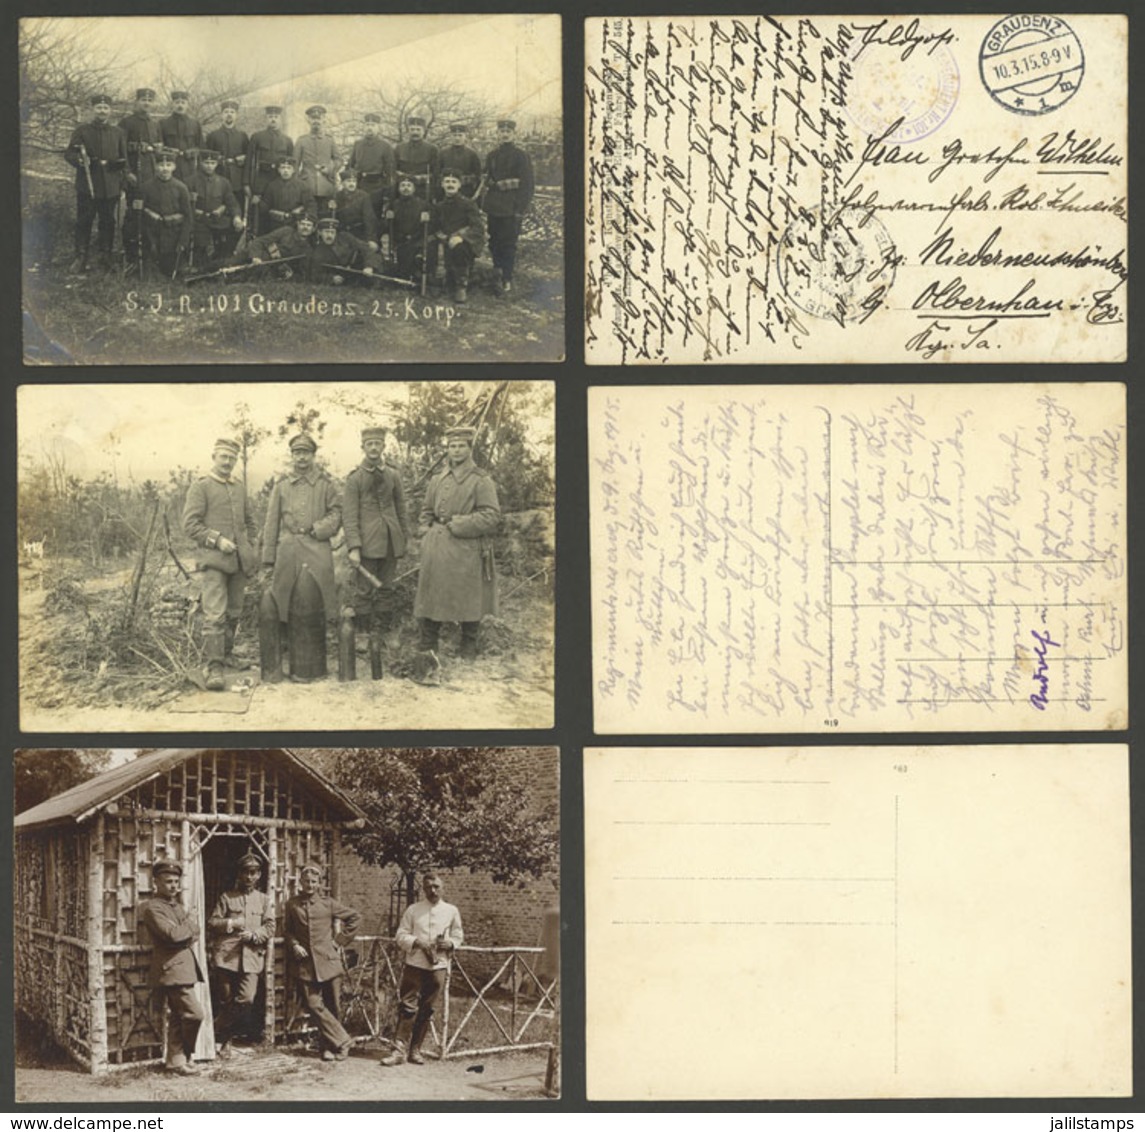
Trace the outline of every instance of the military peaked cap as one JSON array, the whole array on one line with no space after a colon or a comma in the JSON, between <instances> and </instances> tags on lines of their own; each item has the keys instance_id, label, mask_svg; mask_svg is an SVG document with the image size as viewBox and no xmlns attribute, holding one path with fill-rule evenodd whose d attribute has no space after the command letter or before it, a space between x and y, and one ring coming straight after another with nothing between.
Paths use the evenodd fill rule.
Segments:
<instances>
[{"instance_id":1,"label":"military peaked cap","mask_svg":"<svg viewBox=\"0 0 1145 1132\"><path fill-rule=\"evenodd\" d=\"M113 98L109 95L103 92L94 94L90 98L90 103L93 107L100 104L113 105Z\"/></svg>"},{"instance_id":2,"label":"military peaked cap","mask_svg":"<svg viewBox=\"0 0 1145 1132\"><path fill-rule=\"evenodd\" d=\"M317 222L317 226L319 230L336 230L340 227L340 223L335 217L324 217Z\"/></svg>"},{"instance_id":3,"label":"military peaked cap","mask_svg":"<svg viewBox=\"0 0 1145 1132\"><path fill-rule=\"evenodd\" d=\"M241 452L241 448L238 442L229 438L221 438L216 440L213 451L217 451L221 449L225 450L237 456Z\"/></svg>"},{"instance_id":4,"label":"military peaked cap","mask_svg":"<svg viewBox=\"0 0 1145 1132\"><path fill-rule=\"evenodd\" d=\"M497 125L497 129L516 129L517 124L515 120L507 118L498 120Z\"/></svg>"},{"instance_id":5,"label":"military peaked cap","mask_svg":"<svg viewBox=\"0 0 1145 1132\"><path fill-rule=\"evenodd\" d=\"M221 154L217 151L210 149L198 149L198 155L200 160L212 160L217 161L221 158Z\"/></svg>"},{"instance_id":6,"label":"military peaked cap","mask_svg":"<svg viewBox=\"0 0 1145 1132\"><path fill-rule=\"evenodd\" d=\"M290 440L289 447L291 451L300 448L306 449L316 453L318 445L309 434L301 433Z\"/></svg>"},{"instance_id":7,"label":"military peaked cap","mask_svg":"<svg viewBox=\"0 0 1145 1132\"><path fill-rule=\"evenodd\" d=\"M461 439L466 441L472 445L475 440L477 432L476 428L465 426L456 426L446 430L445 435L446 440Z\"/></svg>"},{"instance_id":8,"label":"military peaked cap","mask_svg":"<svg viewBox=\"0 0 1145 1132\"><path fill-rule=\"evenodd\" d=\"M380 123L381 119L379 113L370 112L364 113L364 120L367 122Z\"/></svg>"},{"instance_id":9,"label":"military peaked cap","mask_svg":"<svg viewBox=\"0 0 1145 1132\"><path fill-rule=\"evenodd\" d=\"M290 155L281 155L277 161L277 165L281 166L287 164L293 166L297 166L297 159Z\"/></svg>"},{"instance_id":10,"label":"military peaked cap","mask_svg":"<svg viewBox=\"0 0 1145 1132\"><path fill-rule=\"evenodd\" d=\"M237 863L237 866L240 871L250 868L257 868L261 873L262 865L262 861L255 853L247 853L241 857Z\"/></svg>"},{"instance_id":11,"label":"military peaked cap","mask_svg":"<svg viewBox=\"0 0 1145 1132\"><path fill-rule=\"evenodd\" d=\"M452 133L461 134L466 133L468 128L466 124L462 123L454 123L450 125L450 132Z\"/></svg>"},{"instance_id":12,"label":"military peaked cap","mask_svg":"<svg viewBox=\"0 0 1145 1132\"><path fill-rule=\"evenodd\" d=\"M240 105L238 101L234 99L226 99L221 104L221 110L233 109L236 110L240 109Z\"/></svg>"},{"instance_id":13,"label":"military peaked cap","mask_svg":"<svg viewBox=\"0 0 1145 1132\"><path fill-rule=\"evenodd\" d=\"M152 867L152 874L154 878L163 875L171 875L182 876L183 872L183 867L179 862L175 861L164 860L155 863Z\"/></svg>"},{"instance_id":14,"label":"military peaked cap","mask_svg":"<svg viewBox=\"0 0 1145 1132\"><path fill-rule=\"evenodd\" d=\"M412 116L407 119L407 126L425 126L426 122L424 118L419 116Z\"/></svg>"},{"instance_id":15,"label":"military peaked cap","mask_svg":"<svg viewBox=\"0 0 1145 1132\"><path fill-rule=\"evenodd\" d=\"M179 100L188 100L189 102L190 97L189 93L185 91L172 91L170 97L172 101Z\"/></svg>"},{"instance_id":16,"label":"military peaked cap","mask_svg":"<svg viewBox=\"0 0 1145 1132\"><path fill-rule=\"evenodd\" d=\"M282 114L283 108L277 105L269 105L264 108L264 114Z\"/></svg>"},{"instance_id":17,"label":"military peaked cap","mask_svg":"<svg viewBox=\"0 0 1145 1132\"><path fill-rule=\"evenodd\" d=\"M157 96L155 90L150 88L137 88L135 95L136 100L154 100Z\"/></svg>"},{"instance_id":18,"label":"military peaked cap","mask_svg":"<svg viewBox=\"0 0 1145 1132\"><path fill-rule=\"evenodd\" d=\"M384 440L386 435L386 429L382 427L372 426L361 429L361 440L364 444L368 440Z\"/></svg>"}]
</instances>

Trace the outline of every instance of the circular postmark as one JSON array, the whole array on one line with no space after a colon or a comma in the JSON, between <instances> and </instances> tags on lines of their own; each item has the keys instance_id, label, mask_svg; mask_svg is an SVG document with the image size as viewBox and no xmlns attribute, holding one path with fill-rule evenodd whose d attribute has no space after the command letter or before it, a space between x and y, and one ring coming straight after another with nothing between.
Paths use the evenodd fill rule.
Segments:
<instances>
[{"instance_id":1,"label":"circular postmark","mask_svg":"<svg viewBox=\"0 0 1145 1132\"><path fill-rule=\"evenodd\" d=\"M854 123L869 137L891 144L909 143L929 136L945 123L957 105L960 88L960 75L953 53L945 43L936 43L932 47L905 51L897 44L892 48L874 44L864 48L854 63L847 101L847 113Z\"/></svg>"},{"instance_id":2,"label":"circular postmark","mask_svg":"<svg viewBox=\"0 0 1145 1132\"><path fill-rule=\"evenodd\" d=\"M1040 14L1019 14L1008 16L994 24L984 39L979 54L980 78L993 99L1010 111L1026 115L1040 115L1056 109L1072 98L1081 84L1085 69L1083 49L1080 40L1066 22L1057 16Z\"/></svg>"},{"instance_id":3,"label":"circular postmark","mask_svg":"<svg viewBox=\"0 0 1145 1132\"><path fill-rule=\"evenodd\" d=\"M843 323L864 319L881 305L894 280L896 257L894 244L882 223L867 209L846 207L830 214L824 222L820 208L802 211L784 233L777 250L777 266L780 285L793 303L810 315Z\"/></svg>"}]
</instances>

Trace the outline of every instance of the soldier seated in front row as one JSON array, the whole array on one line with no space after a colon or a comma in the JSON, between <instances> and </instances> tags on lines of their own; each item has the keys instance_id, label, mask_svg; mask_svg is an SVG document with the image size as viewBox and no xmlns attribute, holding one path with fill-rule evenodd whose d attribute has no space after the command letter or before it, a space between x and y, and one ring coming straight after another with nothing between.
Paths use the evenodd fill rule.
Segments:
<instances>
[{"instance_id":1,"label":"soldier seated in front row","mask_svg":"<svg viewBox=\"0 0 1145 1132\"><path fill-rule=\"evenodd\" d=\"M163 147L157 152L155 177L141 187L140 194L133 203L133 208L141 213L148 267L153 275L157 272L162 277L173 278L181 265L192 235L192 220L190 195L186 185L174 177L176 165L175 151Z\"/></svg>"},{"instance_id":2,"label":"soldier seated in front row","mask_svg":"<svg viewBox=\"0 0 1145 1132\"><path fill-rule=\"evenodd\" d=\"M334 218L324 218L318 221L318 240L309 252L305 265L307 279L312 282L340 285L353 278L353 272L360 272L366 275L372 275L382 267L377 244L362 240L346 232L340 231L339 221Z\"/></svg>"},{"instance_id":3,"label":"soldier seated in front row","mask_svg":"<svg viewBox=\"0 0 1145 1132\"><path fill-rule=\"evenodd\" d=\"M415 182L412 176L398 175L398 195L387 211L385 217L391 242L390 255L395 264L396 274L401 277L412 280L418 276L422 268L422 258L428 236L428 228L431 216L427 203L415 195Z\"/></svg>"},{"instance_id":4,"label":"soldier seated in front row","mask_svg":"<svg viewBox=\"0 0 1145 1132\"><path fill-rule=\"evenodd\" d=\"M442 172L441 183L443 198L435 207L433 216L434 242L431 253L432 265L436 268L438 254L444 258L446 283L455 302L460 305L466 302L471 269L485 242L485 226L483 214L475 201L460 194L463 179L457 169L449 168Z\"/></svg>"},{"instance_id":5,"label":"soldier seated in front row","mask_svg":"<svg viewBox=\"0 0 1145 1132\"><path fill-rule=\"evenodd\" d=\"M297 162L293 156L282 156L278 163L278 176L267 184L263 192L260 207L260 215L266 218L267 226L263 230L271 230L286 223L293 223L298 216L308 213L316 215L316 207L313 195L305 183L295 178Z\"/></svg>"},{"instance_id":6,"label":"soldier seated in front row","mask_svg":"<svg viewBox=\"0 0 1145 1132\"><path fill-rule=\"evenodd\" d=\"M279 226L264 235L251 240L243 251L232 258L231 265L250 263L257 265L266 264L272 275L285 279L289 279L305 270L305 258L314 246L315 217L308 213L298 217L295 223ZM244 274L243 279L264 274L260 270ZM282 263L275 267L275 262L283 260L294 260L289 263Z\"/></svg>"},{"instance_id":7,"label":"soldier seated in front row","mask_svg":"<svg viewBox=\"0 0 1145 1132\"><path fill-rule=\"evenodd\" d=\"M188 184L193 206L194 222L194 251L197 269L204 269L232 254L244 225L230 180L217 172L220 156L216 151L204 149L199 151L199 167L190 177Z\"/></svg>"}]
</instances>

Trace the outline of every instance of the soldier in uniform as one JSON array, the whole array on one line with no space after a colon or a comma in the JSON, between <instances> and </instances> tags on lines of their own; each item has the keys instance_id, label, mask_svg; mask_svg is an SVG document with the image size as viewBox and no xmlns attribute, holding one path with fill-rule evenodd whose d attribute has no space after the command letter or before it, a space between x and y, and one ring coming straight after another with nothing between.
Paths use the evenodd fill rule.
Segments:
<instances>
[{"instance_id":1,"label":"soldier in uniform","mask_svg":"<svg viewBox=\"0 0 1145 1132\"><path fill-rule=\"evenodd\" d=\"M356 629L382 639L392 629L396 598L393 586L398 560L405 555L409 534L405 499L400 474L383 460L386 429L379 427L367 427L360 433L364 460L346 478L343 520L350 564L368 570L383 586L378 590L361 573L356 573L356 587L353 599Z\"/></svg>"},{"instance_id":2,"label":"soldier in uniform","mask_svg":"<svg viewBox=\"0 0 1145 1132\"><path fill-rule=\"evenodd\" d=\"M263 534L262 557L264 572L268 575L281 622L288 623L291 595L300 572L309 569L321 591L326 621L336 621L339 612L331 540L342 525L342 496L333 480L315 466L316 442L304 432L290 440L292 471L275 483L270 497Z\"/></svg>"},{"instance_id":3,"label":"soldier in uniform","mask_svg":"<svg viewBox=\"0 0 1145 1132\"><path fill-rule=\"evenodd\" d=\"M208 923L212 939L211 956L221 1008L215 1024L215 1035L219 1054L224 1056L238 1048L233 1044L236 1038L253 1043L260 1041L262 1028L254 1013L261 979L265 971L267 946L275 931L275 916L268 896L257 888L262 870L260 858L253 853L246 853L238 862L234 885L219 897Z\"/></svg>"},{"instance_id":4,"label":"soldier in uniform","mask_svg":"<svg viewBox=\"0 0 1145 1132\"><path fill-rule=\"evenodd\" d=\"M236 99L226 99L221 104L223 124L210 132L205 139L205 146L218 152L219 156L218 172L227 178L237 199L241 199L246 184L245 173L246 154L249 146L249 138L245 131L237 128L236 123L240 105Z\"/></svg>"},{"instance_id":5,"label":"soldier in uniform","mask_svg":"<svg viewBox=\"0 0 1145 1132\"><path fill-rule=\"evenodd\" d=\"M318 235L317 242L310 252L306 265L306 276L309 281L330 283L340 285L346 282L346 275L338 270L346 268L371 275L383 266L377 254L377 245L359 239L351 234L340 231L339 220L328 217L319 220L317 225Z\"/></svg>"},{"instance_id":6,"label":"soldier in uniform","mask_svg":"<svg viewBox=\"0 0 1145 1132\"><path fill-rule=\"evenodd\" d=\"M517 245L522 217L530 206L534 191L534 178L531 160L523 150L514 144L516 124L511 118L498 121L497 133L500 144L487 155L485 166L486 189L483 204L487 216L490 251L494 267L499 275L501 293L507 295L511 293Z\"/></svg>"},{"instance_id":7,"label":"soldier in uniform","mask_svg":"<svg viewBox=\"0 0 1145 1132\"><path fill-rule=\"evenodd\" d=\"M500 526L501 516L496 487L491 477L474 463L472 449L477 430L470 428L451 428L446 434L448 467L429 484L419 517L420 571L413 615L420 619L420 648L437 656L441 622L461 623L461 658L468 660L475 659L478 652L478 633L482 616L497 613L497 590L491 538Z\"/></svg>"},{"instance_id":8,"label":"soldier in uniform","mask_svg":"<svg viewBox=\"0 0 1145 1132\"><path fill-rule=\"evenodd\" d=\"M352 167L347 167L340 174L340 188L335 199L335 216L343 230L360 239L369 242L376 242L378 238L378 218L368 193L358 187L358 175Z\"/></svg>"},{"instance_id":9,"label":"soldier in uniform","mask_svg":"<svg viewBox=\"0 0 1145 1132\"><path fill-rule=\"evenodd\" d=\"M124 245L129 261L136 262L142 237L141 213L135 206L143 185L155 176L155 154L162 146L162 136L159 124L151 115L156 99L155 90L148 88L136 89L134 112L120 121L119 125L126 137L128 158L127 185L128 218L124 227Z\"/></svg>"},{"instance_id":10,"label":"soldier in uniform","mask_svg":"<svg viewBox=\"0 0 1145 1132\"><path fill-rule=\"evenodd\" d=\"M127 138L122 129L110 123L111 97L99 92L90 98L94 119L74 130L64 157L76 170L76 192L75 259L72 270L83 272L88 270L89 247L93 222L98 218L97 244L102 268L110 269L117 221L116 215L127 166Z\"/></svg>"},{"instance_id":11,"label":"soldier in uniform","mask_svg":"<svg viewBox=\"0 0 1145 1132\"><path fill-rule=\"evenodd\" d=\"M264 235L249 242L237 262L269 263L298 256L307 257L314 247L315 217L308 213L297 217L294 225L286 225L276 228ZM305 273L305 264L302 259L293 265L283 264L277 269L285 279L290 279L296 272Z\"/></svg>"},{"instance_id":12,"label":"soldier in uniform","mask_svg":"<svg viewBox=\"0 0 1145 1132\"><path fill-rule=\"evenodd\" d=\"M255 549L258 531L250 512L243 483L232 475L241 450L239 444L231 439L219 439L214 445L211 473L197 480L189 488L183 514L183 527L186 534L199 548L198 569L201 574L201 598L204 646L208 665L207 690L220 691L224 688L224 668L227 663L234 665L233 649L236 631L243 609L247 578L257 573L258 559Z\"/></svg>"},{"instance_id":13,"label":"soldier in uniform","mask_svg":"<svg viewBox=\"0 0 1145 1132\"><path fill-rule=\"evenodd\" d=\"M146 252L149 262L162 276L173 277L189 245L192 234L192 207L188 190L185 184L174 177L176 158L174 151L163 148L156 154L156 176L143 186L134 207L141 210Z\"/></svg>"},{"instance_id":14,"label":"soldier in uniform","mask_svg":"<svg viewBox=\"0 0 1145 1132\"><path fill-rule=\"evenodd\" d=\"M148 930L152 946L149 980L153 990L162 996L171 1018L167 1039L166 1070L182 1075L196 1075L193 1056L204 1015L195 987L205 979L194 950L200 932L196 914L184 908L179 899L183 869L178 862L161 860L151 867L156 896L141 905L138 919Z\"/></svg>"},{"instance_id":15,"label":"soldier in uniform","mask_svg":"<svg viewBox=\"0 0 1145 1132\"><path fill-rule=\"evenodd\" d=\"M200 122L187 114L190 96L186 91L176 91L171 93L172 113L159 123L164 145L176 153L175 176L186 184L195 167L198 151L203 146L203 134Z\"/></svg>"},{"instance_id":16,"label":"soldier in uniform","mask_svg":"<svg viewBox=\"0 0 1145 1132\"><path fill-rule=\"evenodd\" d=\"M331 214L331 203L337 192L336 179L341 160L334 142L324 132L324 123L327 112L325 106L315 105L307 109L306 114L309 126L309 134L300 137L295 145L294 154L298 162L298 179L306 188L315 201L315 212L320 219Z\"/></svg>"},{"instance_id":17,"label":"soldier in uniform","mask_svg":"<svg viewBox=\"0 0 1145 1132\"><path fill-rule=\"evenodd\" d=\"M463 304L467 301L467 290L471 268L476 258L484 248L485 236L484 218L475 201L461 195L462 176L455 170L447 169L443 172L441 181L444 197L434 209L433 224L435 237L434 248L435 254L442 254L445 260L446 282L456 303Z\"/></svg>"},{"instance_id":18,"label":"soldier in uniform","mask_svg":"<svg viewBox=\"0 0 1145 1132\"><path fill-rule=\"evenodd\" d=\"M320 1033L321 1056L324 1061L345 1060L353 1042L340 1021L339 985L346 972L339 947L352 941L360 922L360 913L335 898L319 893L322 869L309 863L302 868L299 879L300 892L288 900L285 915L284 936L289 955L293 960L303 999Z\"/></svg>"},{"instance_id":19,"label":"soldier in uniform","mask_svg":"<svg viewBox=\"0 0 1145 1132\"><path fill-rule=\"evenodd\" d=\"M397 275L412 280L419 273L431 215L428 203L415 195L415 184L412 175L400 174L397 180L398 195L384 215L391 244L391 255L395 262Z\"/></svg>"},{"instance_id":20,"label":"soldier in uniform","mask_svg":"<svg viewBox=\"0 0 1145 1132\"><path fill-rule=\"evenodd\" d=\"M471 199L475 198L479 189L482 172L482 163L479 154L467 144L467 127L462 123L453 123L450 127L450 143L440 151L439 159L442 176L447 168L455 170L461 179L460 196ZM441 200L444 195L439 183L436 199Z\"/></svg>"},{"instance_id":21,"label":"soldier in uniform","mask_svg":"<svg viewBox=\"0 0 1145 1132\"><path fill-rule=\"evenodd\" d=\"M396 146L394 152L396 174L408 174L413 177L417 196L425 200L431 199L439 168L439 156L437 147L425 140L426 124L423 118L414 116L407 119L407 139Z\"/></svg>"},{"instance_id":22,"label":"soldier in uniform","mask_svg":"<svg viewBox=\"0 0 1145 1132\"><path fill-rule=\"evenodd\" d=\"M360 189L369 195L375 212L381 214L390 193L396 168L393 146L379 136L380 116L372 111L364 114L364 136L353 144L348 166L357 173Z\"/></svg>"},{"instance_id":23,"label":"soldier in uniform","mask_svg":"<svg viewBox=\"0 0 1145 1132\"><path fill-rule=\"evenodd\" d=\"M201 268L210 263L233 254L243 223L238 204L229 180L217 172L220 155L212 149L202 149L199 154L199 169L192 174L188 187L191 197L194 216L193 246Z\"/></svg>"},{"instance_id":24,"label":"soldier in uniform","mask_svg":"<svg viewBox=\"0 0 1145 1132\"><path fill-rule=\"evenodd\" d=\"M279 158L278 176L266 185L261 195L260 216L264 217L267 225L275 227L294 222L298 216L308 213L316 214L314 199L307 185L295 177L297 162L296 157L285 155Z\"/></svg>"},{"instance_id":25,"label":"soldier in uniform","mask_svg":"<svg viewBox=\"0 0 1145 1132\"><path fill-rule=\"evenodd\" d=\"M247 156L246 169L247 183L251 192L250 204L255 211L254 233L258 236L278 225L262 214L261 197L268 184L277 177L280 157L293 155L293 140L280 130L283 107L272 105L265 108L266 128L251 135Z\"/></svg>"}]
</instances>

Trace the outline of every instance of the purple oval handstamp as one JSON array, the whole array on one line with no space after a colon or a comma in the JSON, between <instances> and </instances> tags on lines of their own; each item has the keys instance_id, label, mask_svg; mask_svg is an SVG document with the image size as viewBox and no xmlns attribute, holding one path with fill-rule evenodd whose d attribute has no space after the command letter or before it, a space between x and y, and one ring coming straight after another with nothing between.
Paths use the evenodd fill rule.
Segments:
<instances>
[{"instance_id":1,"label":"purple oval handstamp","mask_svg":"<svg viewBox=\"0 0 1145 1132\"><path fill-rule=\"evenodd\" d=\"M791 301L808 314L842 323L863 320L885 303L885 296L894 280L897 257L894 244L884 225L868 209L845 207L833 213L824 222L820 208L802 211L784 233L777 250L777 268L781 286Z\"/></svg>"},{"instance_id":2,"label":"purple oval handstamp","mask_svg":"<svg viewBox=\"0 0 1145 1132\"><path fill-rule=\"evenodd\" d=\"M979 55L980 73L983 84L994 100L1012 112L1027 115L1038 115L1051 112L1072 98L1080 86L1085 70L1084 54L1080 40L1066 22L1058 16L1026 13L1008 16L994 24L984 39Z\"/></svg>"},{"instance_id":3,"label":"purple oval handstamp","mask_svg":"<svg viewBox=\"0 0 1145 1132\"><path fill-rule=\"evenodd\" d=\"M884 19L879 24L856 28L862 35L852 66L852 77L847 99L847 114L867 136L880 138L888 144L909 143L929 136L945 123L958 103L960 80L957 64L948 44L952 37L949 32L928 33L915 18L909 25L886 28L890 21Z\"/></svg>"}]
</instances>

